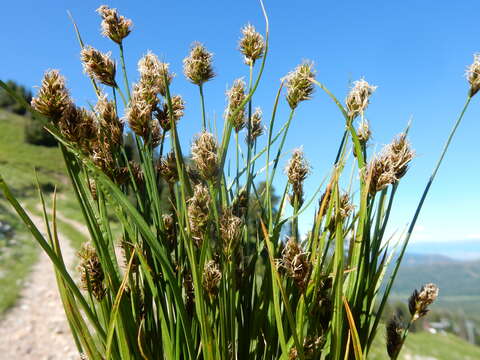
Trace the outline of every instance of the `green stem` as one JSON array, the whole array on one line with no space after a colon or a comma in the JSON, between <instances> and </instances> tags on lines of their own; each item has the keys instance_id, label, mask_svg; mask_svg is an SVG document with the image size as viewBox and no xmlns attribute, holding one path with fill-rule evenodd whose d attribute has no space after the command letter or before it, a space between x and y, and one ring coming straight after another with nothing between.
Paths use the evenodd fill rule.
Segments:
<instances>
[{"instance_id":1,"label":"green stem","mask_svg":"<svg viewBox=\"0 0 480 360\"><path fill-rule=\"evenodd\" d=\"M283 136L276 155L273 166L272 173L270 177L270 183L272 183L275 175L276 170L278 166L279 159L286 139L286 136L288 132L295 110L293 108L290 113L289 118L287 122L285 132L284 130Z\"/></svg>"},{"instance_id":2,"label":"green stem","mask_svg":"<svg viewBox=\"0 0 480 360\"><path fill-rule=\"evenodd\" d=\"M125 84L126 90L128 97L129 101L131 98L131 97L129 85L126 68L125 63L123 46L123 42L119 44L120 52L120 57L122 66L122 70Z\"/></svg>"},{"instance_id":3,"label":"green stem","mask_svg":"<svg viewBox=\"0 0 480 360\"><path fill-rule=\"evenodd\" d=\"M117 84L116 88L122 99L122 101L125 107L129 106L128 105L128 102L127 102L125 97L123 93L119 87L118 86Z\"/></svg>"},{"instance_id":4,"label":"green stem","mask_svg":"<svg viewBox=\"0 0 480 360\"><path fill-rule=\"evenodd\" d=\"M205 106L203 90L203 84L200 84L199 87L201 101L202 117L202 130L206 131L206 123Z\"/></svg>"}]
</instances>

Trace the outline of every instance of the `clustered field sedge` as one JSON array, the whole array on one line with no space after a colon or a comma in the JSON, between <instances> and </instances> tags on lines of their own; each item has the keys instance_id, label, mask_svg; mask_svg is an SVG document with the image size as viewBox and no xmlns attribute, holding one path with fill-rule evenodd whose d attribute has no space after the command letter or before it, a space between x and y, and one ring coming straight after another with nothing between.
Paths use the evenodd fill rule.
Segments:
<instances>
[{"instance_id":1,"label":"clustered field sedge","mask_svg":"<svg viewBox=\"0 0 480 360\"><path fill-rule=\"evenodd\" d=\"M125 70L124 41L131 32L133 22L106 5L97 10L102 20L102 34L119 46L123 83L117 80L118 72L112 55L82 44L81 57L86 75L90 77L98 102L89 109L78 107L71 98L63 76L56 70L48 70L30 107L33 114L49 119L48 130L57 138L91 239L79 251L80 286L73 279L62 260L56 227L50 228L47 239L39 232L0 176L0 187L54 264L65 312L82 358L95 359L338 359L363 359L369 352L396 275L423 203L451 140L473 96L480 90L480 55L476 55L466 74L470 87L467 100L428 183L402 244L391 278L384 280L384 272L390 261L385 231L399 182L406 174L414 155L404 131L377 155L368 153L371 131L365 113L376 88L363 79L354 82L343 104L318 80L312 62L303 62L282 79L268 128L262 124L262 109L252 107L268 53L268 19L262 6L266 21L265 36L248 23L242 30L238 47L249 70L248 83L238 78L227 92L224 129L219 140L208 127L203 92L205 83L214 80L213 54L196 41L182 64L186 80L199 87L202 120L188 156L181 147L176 125L184 116L185 102L181 96L170 93L176 79L169 66L150 51L138 62L139 80L131 85ZM294 150L285 168L283 197L274 195L273 182L295 112L302 102L310 100L317 86L337 104L346 127L330 176L316 209L312 227L305 237L299 234L298 218L316 197L305 198L304 183L312 170L301 148ZM396 360L412 323L424 315L439 293L436 285L428 284L409 298L410 322L395 318L387 323L387 354ZM341 176L348 160L358 167L358 183L351 192L341 191ZM290 114L285 124L276 132L277 112L283 87ZM236 139L236 170L227 172L225 168L232 132ZM134 140L127 144L126 123ZM246 133L244 145L237 140L242 130ZM246 145L246 158L239 157L241 147ZM121 118L117 111L123 102L124 114ZM259 170L254 167L265 159L265 165ZM293 209L291 217L286 215L288 205ZM377 291L385 281L385 293ZM114 250L118 246L123 249L122 255Z\"/></svg>"}]
</instances>

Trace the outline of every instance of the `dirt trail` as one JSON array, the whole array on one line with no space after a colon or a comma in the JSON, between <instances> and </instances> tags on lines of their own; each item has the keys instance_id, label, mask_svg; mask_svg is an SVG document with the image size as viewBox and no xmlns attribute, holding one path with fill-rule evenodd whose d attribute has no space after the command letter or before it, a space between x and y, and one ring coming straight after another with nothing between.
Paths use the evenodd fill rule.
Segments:
<instances>
[{"instance_id":1,"label":"dirt trail","mask_svg":"<svg viewBox=\"0 0 480 360\"><path fill-rule=\"evenodd\" d=\"M70 332L56 285L56 281L52 265L48 257L44 252L40 251L39 259L26 281L15 306L9 310L0 320L0 359L17 360L21 359L50 360L61 360L80 359L79 355ZM75 262L75 252L71 247L68 239L60 235L63 255L69 270L73 270ZM44 229L42 217L32 215L32 220L38 225L40 229ZM77 222L74 226L80 231L84 232L85 228ZM58 230L61 234L61 225Z\"/></svg>"}]
</instances>

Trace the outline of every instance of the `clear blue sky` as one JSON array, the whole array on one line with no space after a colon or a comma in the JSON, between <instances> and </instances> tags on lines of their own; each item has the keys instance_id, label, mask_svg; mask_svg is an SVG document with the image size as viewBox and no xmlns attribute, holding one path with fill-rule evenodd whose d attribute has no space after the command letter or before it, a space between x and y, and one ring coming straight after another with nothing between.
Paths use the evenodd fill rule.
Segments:
<instances>
[{"instance_id":1,"label":"clear blue sky","mask_svg":"<svg viewBox=\"0 0 480 360\"><path fill-rule=\"evenodd\" d=\"M418 155L400 188L392 223L398 228L409 221L429 175L454 120L464 103L468 87L464 75L465 69L472 61L472 54L480 51L479 1L475 0L451 1L416 0L394 1L282 1L265 0L271 27L270 51L264 78L255 97L255 106L260 105L266 114L270 113L280 78L304 59L314 60L319 80L326 84L340 99L344 99L350 82L364 76L369 82L378 86L366 115L372 124L374 145L380 148L405 127L408 120L412 115L411 141ZM264 23L258 2L254 0L234 1L124 1L107 3L134 21L134 31L125 41L130 80L137 80L136 62L149 49L166 60L177 75L173 85L173 92L182 94L187 102L186 116L181 120L180 129L187 147L192 136L200 130L199 101L196 88L183 78L181 62L193 41L201 41L213 52L217 77L205 85L206 99L209 118L217 117L220 123L225 104L224 92L234 79L248 74L237 48L241 27L249 21L263 32ZM44 69L59 68L66 77L74 99L81 105L94 100L94 95L79 63L79 49L66 9L73 13L86 43L105 51L111 50L116 57L117 51L113 43L99 35L100 21L94 10L104 2L96 1L29 1L2 1L0 41L0 79L14 79L29 87L40 84ZM427 200L414 237L416 241L450 241L474 239L480 242L480 151L478 135L480 131L480 93L474 99ZM323 92L317 91L313 100L301 104L286 144L286 150L302 145L313 167L313 172L306 185L306 192L311 194L327 172L337 148L344 124L335 107ZM278 119L283 123L289 110L283 98ZM303 222L305 227L311 220L307 218Z\"/></svg>"}]
</instances>

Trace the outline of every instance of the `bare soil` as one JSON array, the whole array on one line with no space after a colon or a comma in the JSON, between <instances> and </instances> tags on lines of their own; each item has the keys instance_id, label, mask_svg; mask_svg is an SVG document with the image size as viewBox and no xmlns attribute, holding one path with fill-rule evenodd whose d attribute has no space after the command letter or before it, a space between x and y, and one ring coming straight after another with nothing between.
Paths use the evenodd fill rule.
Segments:
<instances>
[{"instance_id":1,"label":"bare soil","mask_svg":"<svg viewBox=\"0 0 480 360\"><path fill-rule=\"evenodd\" d=\"M42 250L38 261L34 266L31 273L27 279L16 305L7 311L0 320L0 359L15 360L19 359L52 360L60 360L81 359L73 340L58 292L53 267L47 255ZM75 264L75 252L70 245L69 240L60 234L62 250L66 265L73 273ZM32 216L32 220L43 230L43 218L36 216ZM86 230L81 224L76 224L77 229Z\"/></svg>"}]
</instances>

